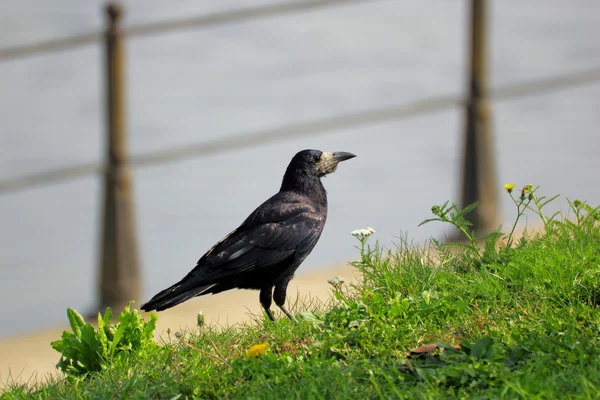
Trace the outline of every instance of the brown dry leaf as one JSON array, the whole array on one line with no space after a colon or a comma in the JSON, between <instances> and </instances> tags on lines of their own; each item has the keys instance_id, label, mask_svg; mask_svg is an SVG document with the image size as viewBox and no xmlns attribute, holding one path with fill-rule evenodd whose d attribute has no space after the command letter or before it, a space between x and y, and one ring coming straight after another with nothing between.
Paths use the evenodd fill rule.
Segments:
<instances>
[{"instance_id":1,"label":"brown dry leaf","mask_svg":"<svg viewBox=\"0 0 600 400\"><path fill-rule=\"evenodd\" d=\"M418 347L414 349L412 349L407 357L410 358L415 356L417 357L421 356L425 354L429 354L433 353L438 349L438 345L434 343L429 343L431 344L425 344ZM456 345L452 346L457 350L461 349L460 345Z\"/></svg>"}]
</instances>

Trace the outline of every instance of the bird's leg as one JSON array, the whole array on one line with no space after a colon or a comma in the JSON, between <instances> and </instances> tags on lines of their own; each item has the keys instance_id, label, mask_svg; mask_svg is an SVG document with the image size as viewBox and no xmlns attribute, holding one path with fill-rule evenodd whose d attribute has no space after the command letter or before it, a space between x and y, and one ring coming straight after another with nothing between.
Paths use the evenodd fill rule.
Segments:
<instances>
[{"instance_id":1,"label":"bird's leg","mask_svg":"<svg viewBox=\"0 0 600 400\"><path fill-rule=\"evenodd\" d=\"M274 315L273 315L271 310L269 308L265 308L265 310L268 316L271 321L275 322L275 320Z\"/></svg>"},{"instance_id":2,"label":"bird's leg","mask_svg":"<svg viewBox=\"0 0 600 400\"><path fill-rule=\"evenodd\" d=\"M287 286L289 281L282 284L275 286L274 295L274 299L276 304L293 322L298 323L297 319L292 315L284 305L286 296Z\"/></svg>"},{"instance_id":3,"label":"bird's leg","mask_svg":"<svg viewBox=\"0 0 600 400\"><path fill-rule=\"evenodd\" d=\"M272 287L267 287L269 288L264 288L260 290L260 294L259 296L261 305L262 305L268 316L272 321L276 321L270 309L270 307L272 303Z\"/></svg>"},{"instance_id":4,"label":"bird's leg","mask_svg":"<svg viewBox=\"0 0 600 400\"><path fill-rule=\"evenodd\" d=\"M277 306L295 323L298 323L297 319L289 312L285 306L285 305L282 304Z\"/></svg>"}]
</instances>

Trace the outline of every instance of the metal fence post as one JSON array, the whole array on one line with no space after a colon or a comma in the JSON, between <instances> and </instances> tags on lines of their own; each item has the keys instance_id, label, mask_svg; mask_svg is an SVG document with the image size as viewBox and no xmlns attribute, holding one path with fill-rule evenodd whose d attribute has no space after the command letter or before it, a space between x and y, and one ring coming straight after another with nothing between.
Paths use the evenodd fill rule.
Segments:
<instances>
[{"instance_id":1,"label":"metal fence post","mask_svg":"<svg viewBox=\"0 0 600 400\"><path fill-rule=\"evenodd\" d=\"M492 112L488 97L487 48L487 0L471 0L470 53L470 82L469 97L466 103L466 122L463 167L462 196L462 206L465 207L477 201L480 205L467 217L473 224L473 228L476 232L483 233L490 232L496 229L498 221L497 206L497 193L491 124L491 116Z\"/></svg>"},{"instance_id":2,"label":"metal fence post","mask_svg":"<svg viewBox=\"0 0 600 400\"><path fill-rule=\"evenodd\" d=\"M132 198L131 179L128 167L125 132L124 54L123 43L123 36L120 25L122 10L117 4L111 3L105 9L108 19L108 27L105 35L106 67L106 104L108 149L104 185L103 224L100 287L100 308L109 306L119 311L129 301L140 298L140 286Z\"/></svg>"}]
</instances>

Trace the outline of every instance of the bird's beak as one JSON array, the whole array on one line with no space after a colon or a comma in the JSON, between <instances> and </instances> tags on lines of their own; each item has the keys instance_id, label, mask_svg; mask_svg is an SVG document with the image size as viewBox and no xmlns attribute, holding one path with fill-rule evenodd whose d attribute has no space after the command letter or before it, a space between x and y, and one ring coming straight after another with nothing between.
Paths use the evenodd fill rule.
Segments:
<instances>
[{"instance_id":1,"label":"bird's beak","mask_svg":"<svg viewBox=\"0 0 600 400\"><path fill-rule=\"evenodd\" d=\"M352 153L346 152L334 152L332 157L335 162L338 163L356 157L356 155Z\"/></svg>"},{"instance_id":2,"label":"bird's beak","mask_svg":"<svg viewBox=\"0 0 600 400\"><path fill-rule=\"evenodd\" d=\"M323 152L321 158L317 164L317 173L319 178L336 171L338 163L356 157L356 155L348 152Z\"/></svg>"}]
</instances>

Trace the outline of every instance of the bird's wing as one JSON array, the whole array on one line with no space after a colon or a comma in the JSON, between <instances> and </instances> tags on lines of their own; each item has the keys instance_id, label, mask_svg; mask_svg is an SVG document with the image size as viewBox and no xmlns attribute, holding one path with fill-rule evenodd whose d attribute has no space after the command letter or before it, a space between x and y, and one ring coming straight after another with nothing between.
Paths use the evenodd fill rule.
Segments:
<instances>
[{"instance_id":1,"label":"bird's wing","mask_svg":"<svg viewBox=\"0 0 600 400\"><path fill-rule=\"evenodd\" d=\"M273 208L265 207L257 209L241 226L220 241L208 251L199 261L195 269L190 272L186 278L198 279L205 282L218 280L249 271L271 267L292 256L295 252L311 249L319 238L324 224L324 216L319 213L310 205L298 203L280 204Z\"/></svg>"}]
</instances>

